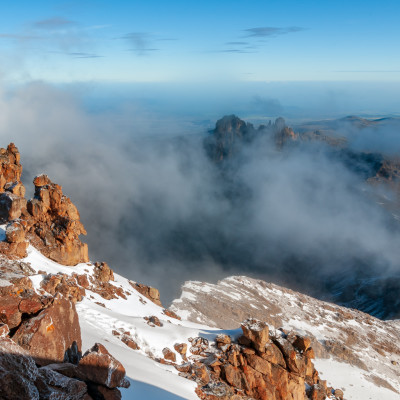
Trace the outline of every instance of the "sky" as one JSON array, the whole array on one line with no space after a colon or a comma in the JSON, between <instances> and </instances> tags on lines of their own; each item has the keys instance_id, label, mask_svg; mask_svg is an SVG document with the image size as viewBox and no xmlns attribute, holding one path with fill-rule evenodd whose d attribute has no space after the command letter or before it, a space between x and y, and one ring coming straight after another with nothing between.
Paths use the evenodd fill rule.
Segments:
<instances>
[{"instance_id":1,"label":"sky","mask_svg":"<svg viewBox=\"0 0 400 400\"><path fill-rule=\"evenodd\" d=\"M218 1L162 0L132 1L114 0L57 1L50 0L17 0L10 2L2 2L0 6L0 77L12 83L40 80L55 82L97 81L104 82L144 82L261 81L265 82L284 81L355 81L400 82L400 54L397 50L400 33L399 19L400 3L394 0L309 1L287 0Z\"/></svg>"}]
</instances>

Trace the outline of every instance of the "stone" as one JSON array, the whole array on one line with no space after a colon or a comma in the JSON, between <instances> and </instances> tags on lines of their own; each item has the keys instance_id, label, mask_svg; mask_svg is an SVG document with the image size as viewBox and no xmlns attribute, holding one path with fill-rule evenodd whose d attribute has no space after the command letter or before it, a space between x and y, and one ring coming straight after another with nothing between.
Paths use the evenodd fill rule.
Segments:
<instances>
[{"instance_id":1,"label":"stone","mask_svg":"<svg viewBox=\"0 0 400 400\"><path fill-rule=\"evenodd\" d=\"M162 351L164 359L167 360L174 362L176 362L176 355L173 351L168 348L164 348Z\"/></svg>"},{"instance_id":2,"label":"stone","mask_svg":"<svg viewBox=\"0 0 400 400\"><path fill-rule=\"evenodd\" d=\"M21 197L9 192L0 193L0 220L4 221L8 221L15 220L21 217L22 211L27 207L27 202L25 198Z\"/></svg>"},{"instance_id":3,"label":"stone","mask_svg":"<svg viewBox=\"0 0 400 400\"><path fill-rule=\"evenodd\" d=\"M38 315L23 322L18 328L12 339L23 348L29 351L31 355L39 365L45 365L64 361L65 355L68 349L75 345L80 350L82 345L80 328L78 316L74 303L58 295L54 299L52 304L47 308L41 311Z\"/></svg>"},{"instance_id":4,"label":"stone","mask_svg":"<svg viewBox=\"0 0 400 400\"><path fill-rule=\"evenodd\" d=\"M121 392L117 389L116 388L112 389L110 389L101 385L94 384L89 382L88 387L88 391L94 400L121 400L122 398Z\"/></svg>"},{"instance_id":5,"label":"stone","mask_svg":"<svg viewBox=\"0 0 400 400\"><path fill-rule=\"evenodd\" d=\"M134 350L138 350L140 349L139 345L129 336L130 335L124 334L121 339L121 341L127 345L129 347Z\"/></svg>"},{"instance_id":6,"label":"stone","mask_svg":"<svg viewBox=\"0 0 400 400\"><path fill-rule=\"evenodd\" d=\"M183 356L184 355L186 355L187 351L187 344L185 343L176 343L174 346L175 351L179 354Z\"/></svg>"},{"instance_id":7,"label":"stone","mask_svg":"<svg viewBox=\"0 0 400 400\"><path fill-rule=\"evenodd\" d=\"M334 391L334 395L337 399L342 400L344 399L344 394L342 390L341 389L337 389Z\"/></svg>"},{"instance_id":8,"label":"stone","mask_svg":"<svg viewBox=\"0 0 400 400\"><path fill-rule=\"evenodd\" d=\"M109 267L107 263L103 262L101 263L95 263L93 272L95 276L99 281L103 283L107 283L110 281L114 281L114 277L113 270Z\"/></svg>"},{"instance_id":9,"label":"stone","mask_svg":"<svg viewBox=\"0 0 400 400\"><path fill-rule=\"evenodd\" d=\"M6 337L0 337L0 398L7 400L20 399L39 400L39 392L34 383L38 376L38 369L34 361L25 350L24 350L10 339Z\"/></svg>"},{"instance_id":10,"label":"stone","mask_svg":"<svg viewBox=\"0 0 400 400\"><path fill-rule=\"evenodd\" d=\"M38 369L38 376L34 385L38 388L40 395L40 400L50 400L54 399L61 400L81 400L87 392L87 385L83 382L79 380L68 377L46 367L43 367Z\"/></svg>"},{"instance_id":11,"label":"stone","mask_svg":"<svg viewBox=\"0 0 400 400\"><path fill-rule=\"evenodd\" d=\"M311 340L310 338L298 335L296 335L296 338L292 344L293 346L294 347L300 351L303 352L307 351L310 348L311 344Z\"/></svg>"},{"instance_id":12,"label":"stone","mask_svg":"<svg viewBox=\"0 0 400 400\"><path fill-rule=\"evenodd\" d=\"M7 225L6 230L6 241L10 243L20 243L25 241L25 233L23 225L18 221L12 221Z\"/></svg>"},{"instance_id":13,"label":"stone","mask_svg":"<svg viewBox=\"0 0 400 400\"><path fill-rule=\"evenodd\" d=\"M267 324L258 320L254 319L248 319L242 323L241 326L243 332L243 336L250 340L253 345L255 349L261 352L265 352L265 347L269 340L269 328Z\"/></svg>"},{"instance_id":14,"label":"stone","mask_svg":"<svg viewBox=\"0 0 400 400\"><path fill-rule=\"evenodd\" d=\"M271 364L267 361L260 357L254 354L254 355L250 354L246 354L245 357L249 365L255 370L259 372L264 375L271 375Z\"/></svg>"},{"instance_id":15,"label":"stone","mask_svg":"<svg viewBox=\"0 0 400 400\"><path fill-rule=\"evenodd\" d=\"M152 287L130 281L129 280L130 285L141 294L157 305L162 306L162 304L160 300L160 294L158 290Z\"/></svg>"},{"instance_id":16,"label":"stone","mask_svg":"<svg viewBox=\"0 0 400 400\"><path fill-rule=\"evenodd\" d=\"M91 349L87 351L79 362L77 370L77 375L86 381L91 381L97 384L105 386L110 389L118 387L123 383L125 376L125 369L121 363L110 354L102 344L96 343Z\"/></svg>"}]
</instances>

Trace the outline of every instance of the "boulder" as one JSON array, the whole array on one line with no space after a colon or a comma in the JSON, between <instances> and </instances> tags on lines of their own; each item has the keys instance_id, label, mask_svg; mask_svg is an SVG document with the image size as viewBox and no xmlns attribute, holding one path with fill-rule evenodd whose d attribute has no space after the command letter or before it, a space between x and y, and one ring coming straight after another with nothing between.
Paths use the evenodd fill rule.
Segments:
<instances>
[{"instance_id":1,"label":"boulder","mask_svg":"<svg viewBox=\"0 0 400 400\"><path fill-rule=\"evenodd\" d=\"M0 398L6 400L24 399L39 400L39 392L34 383L38 375L38 369L33 359L28 354L28 353L10 339L5 337L0 337Z\"/></svg>"},{"instance_id":2,"label":"boulder","mask_svg":"<svg viewBox=\"0 0 400 400\"><path fill-rule=\"evenodd\" d=\"M9 221L17 219L21 217L22 211L27 207L27 202L25 198L16 195L10 192L5 192L0 194L0 220L5 221Z\"/></svg>"},{"instance_id":3,"label":"boulder","mask_svg":"<svg viewBox=\"0 0 400 400\"><path fill-rule=\"evenodd\" d=\"M86 381L92 381L92 382L106 387L110 389L113 389L122 385L125 377L125 370L122 364L110 354L102 344L96 343L91 349L87 351L79 362L77 370L77 375L82 379Z\"/></svg>"},{"instance_id":4,"label":"boulder","mask_svg":"<svg viewBox=\"0 0 400 400\"><path fill-rule=\"evenodd\" d=\"M86 383L79 380L68 377L46 367L43 367L38 369L38 375L35 384L40 393L40 400L51 400L55 399L60 400L82 400L87 392L87 387Z\"/></svg>"},{"instance_id":5,"label":"boulder","mask_svg":"<svg viewBox=\"0 0 400 400\"><path fill-rule=\"evenodd\" d=\"M45 365L64 361L68 349L76 347L80 351L82 343L79 321L74 303L57 294L50 306L39 313L37 316L23 322L13 336L13 340L23 348L29 351L31 355L39 365Z\"/></svg>"},{"instance_id":6,"label":"boulder","mask_svg":"<svg viewBox=\"0 0 400 400\"><path fill-rule=\"evenodd\" d=\"M13 221L8 224L6 228L6 241L9 243L20 243L25 241L25 232L24 227L21 222L17 221Z\"/></svg>"},{"instance_id":7,"label":"boulder","mask_svg":"<svg viewBox=\"0 0 400 400\"><path fill-rule=\"evenodd\" d=\"M176 355L173 351L168 348L164 348L162 351L164 359L167 360L174 362L176 362Z\"/></svg>"},{"instance_id":8,"label":"boulder","mask_svg":"<svg viewBox=\"0 0 400 400\"><path fill-rule=\"evenodd\" d=\"M265 347L269 340L269 328L267 324L258 320L254 319L246 319L241 325L242 330L245 337L250 340L255 349L261 352L265 352Z\"/></svg>"}]
</instances>

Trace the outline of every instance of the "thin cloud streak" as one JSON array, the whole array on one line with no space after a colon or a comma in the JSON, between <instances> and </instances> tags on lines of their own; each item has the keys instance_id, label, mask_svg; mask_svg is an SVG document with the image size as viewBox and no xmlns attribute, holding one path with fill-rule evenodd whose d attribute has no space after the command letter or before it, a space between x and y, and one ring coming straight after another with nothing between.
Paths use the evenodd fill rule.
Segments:
<instances>
[{"instance_id":1,"label":"thin cloud streak","mask_svg":"<svg viewBox=\"0 0 400 400\"><path fill-rule=\"evenodd\" d=\"M299 32L305 30L304 28L300 27L292 26L294 27L284 27L286 28L278 27L259 27L243 30L248 33L244 36L247 37L251 38L253 37L257 38L274 37L285 34Z\"/></svg>"}]
</instances>

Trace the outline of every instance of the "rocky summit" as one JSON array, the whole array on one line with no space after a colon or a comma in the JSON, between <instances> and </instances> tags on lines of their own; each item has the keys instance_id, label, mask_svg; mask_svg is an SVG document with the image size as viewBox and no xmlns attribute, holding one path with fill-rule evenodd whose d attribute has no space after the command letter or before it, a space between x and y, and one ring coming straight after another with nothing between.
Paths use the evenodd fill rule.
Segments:
<instances>
[{"instance_id":1,"label":"rocky summit","mask_svg":"<svg viewBox=\"0 0 400 400\"><path fill-rule=\"evenodd\" d=\"M25 196L25 188L21 182L22 169L19 152L16 146L12 143L5 149L0 149L1 170L0 189L0 218L3 223L7 223L6 232L6 241L0 246L0 252L12 258L16 259L25 257L28 243L33 245L49 258L64 265L75 265L79 263L88 261L88 249L86 244L80 241L79 235L87 234L81 222L78 210L68 197L63 194L61 186L52 182L47 175L40 175L35 177L33 182L35 186L34 197L26 201Z\"/></svg>"},{"instance_id":2,"label":"rocky summit","mask_svg":"<svg viewBox=\"0 0 400 400\"><path fill-rule=\"evenodd\" d=\"M244 277L228 278L216 285L194 282L185 284L181 297L168 309L162 306L158 289L119 276L106 262L89 262L87 246L78 239L85 231L76 208L59 185L53 183L46 174L34 178L35 195L27 201L21 179L22 170L18 149L11 143L7 149L2 149L1 181L0 270L0 400L56 399L69 400L171 399L240 400L360 400L364 398L394 400L398 398L400 387L398 370L400 361L398 326L396 321L383 322L358 311L325 303L278 286ZM237 123L232 129L245 135L251 127ZM346 371L344 379L337 371Z\"/></svg>"}]
</instances>

